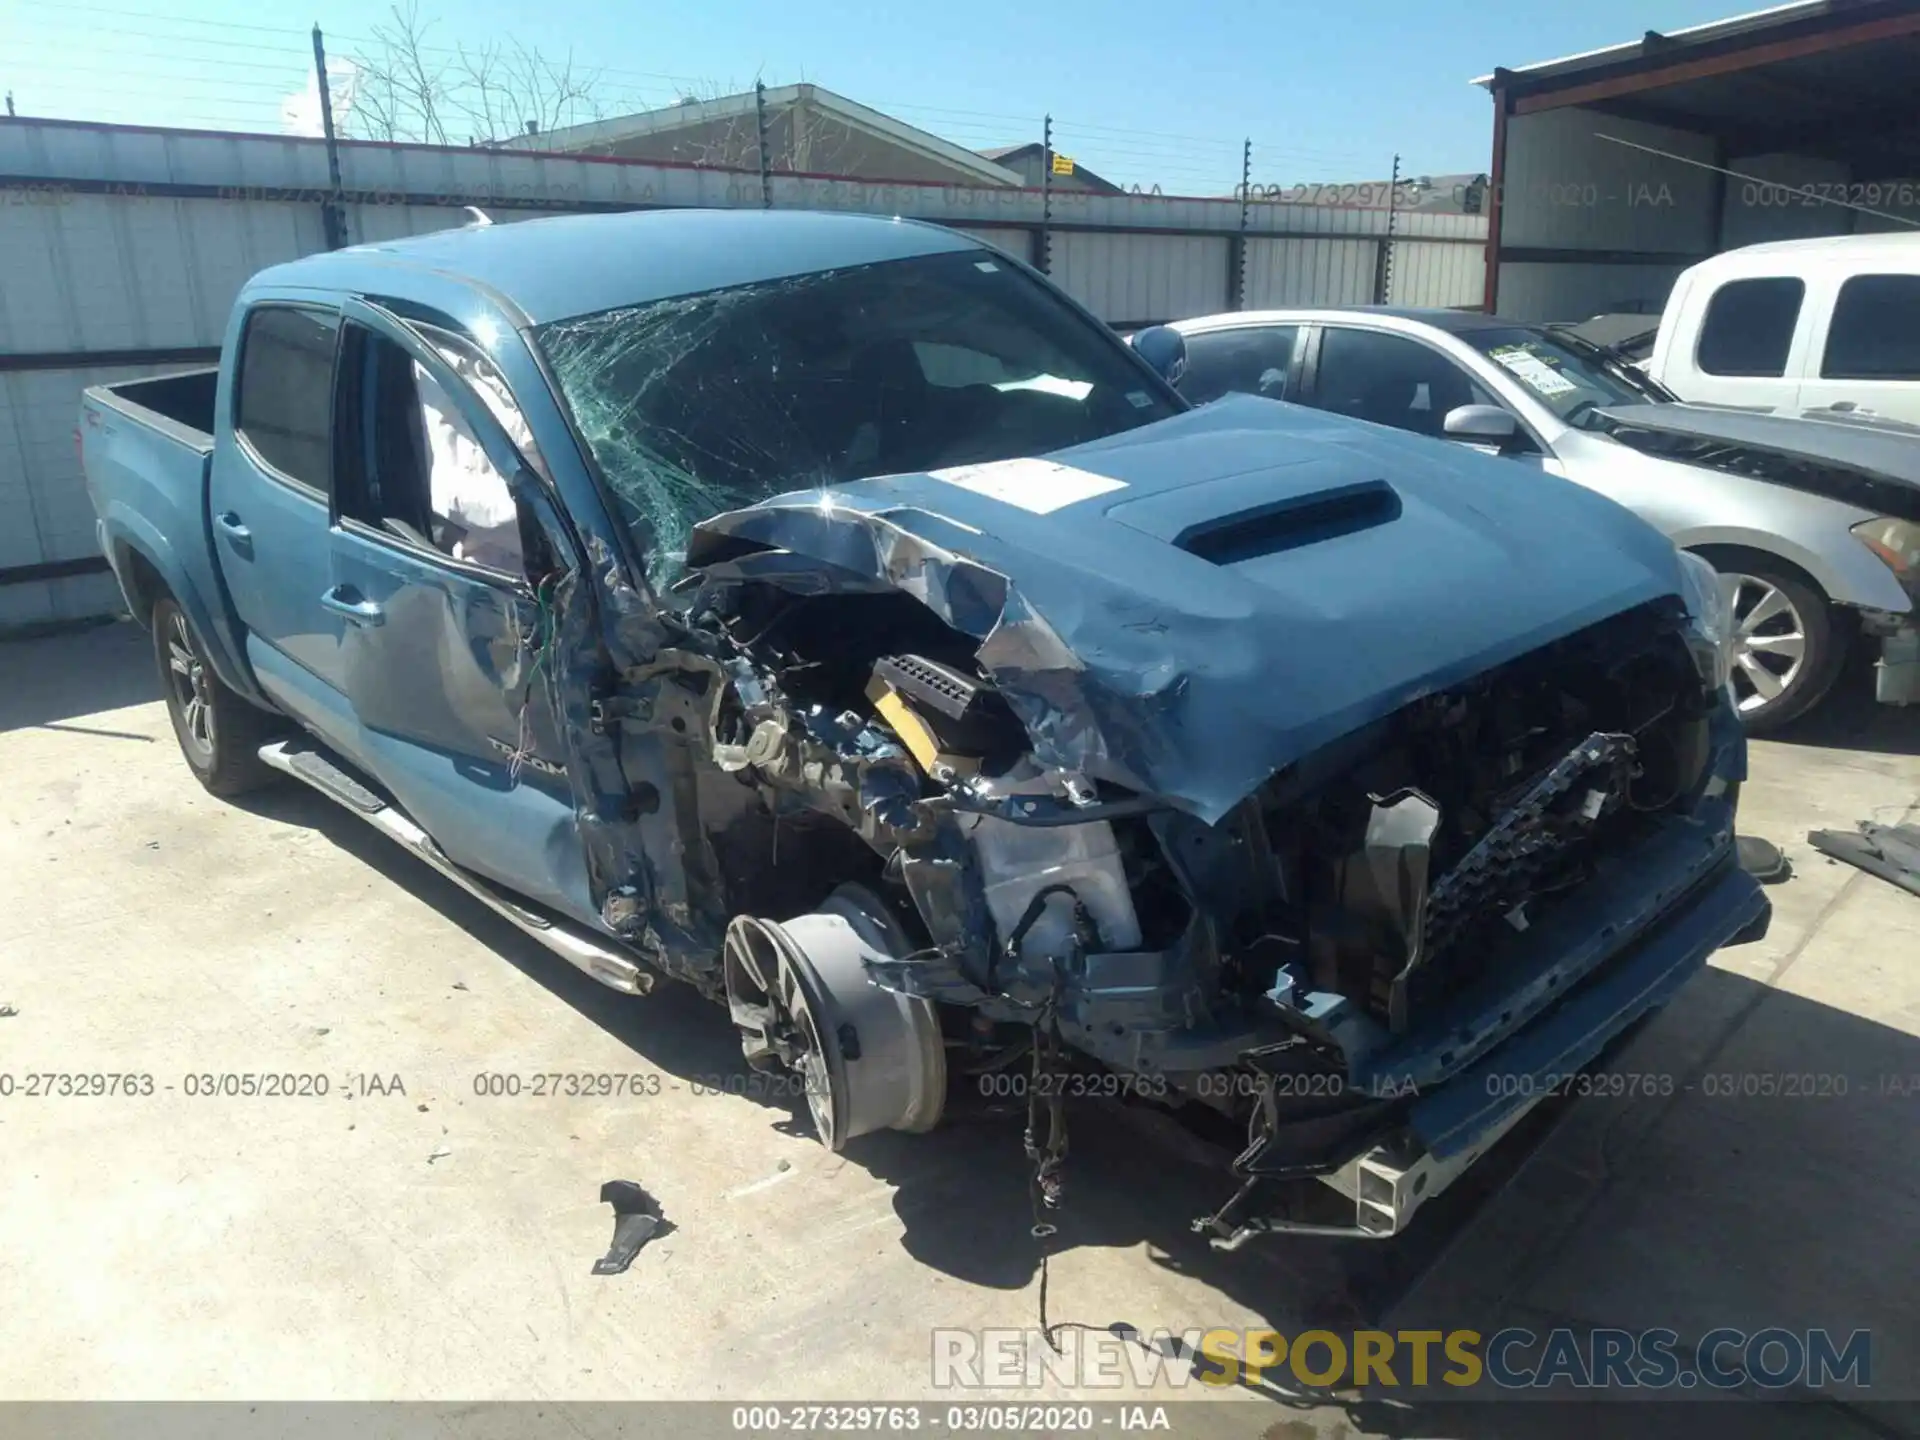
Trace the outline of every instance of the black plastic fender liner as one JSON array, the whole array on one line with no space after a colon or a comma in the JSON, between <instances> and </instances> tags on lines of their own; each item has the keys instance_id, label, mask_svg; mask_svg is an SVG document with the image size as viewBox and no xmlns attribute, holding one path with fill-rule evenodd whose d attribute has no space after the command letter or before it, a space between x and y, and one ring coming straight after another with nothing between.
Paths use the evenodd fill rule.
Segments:
<instances>
[{"instance_id":1,"label":"black plastic fender liner","mask_svg":"<svg viewBox=\"0 0 1920 1440\"><path fill-rule=\"evenodd\" d=\"M637 1182L616 1180L603 1183L599 1199L613 1207L615 1215L615 1231L608 1253L594 1263L591 1273L600 1276L624 1273L647 1242L658 1234L671 1233L672 1224L664 1219L659 1202Z\"/></svg>"}]
</instances>

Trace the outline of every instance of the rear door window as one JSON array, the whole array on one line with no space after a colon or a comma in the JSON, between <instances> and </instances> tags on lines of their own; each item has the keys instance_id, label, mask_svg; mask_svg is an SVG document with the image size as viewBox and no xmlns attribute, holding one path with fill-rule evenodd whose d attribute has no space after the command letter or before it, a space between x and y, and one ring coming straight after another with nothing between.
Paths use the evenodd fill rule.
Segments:
<instances>
[{"instance_id":1,"label":"rear door window","mask_svg":"<svg viewBox=\"0 0 1920 1440\"><path fill-rule=\"evenodd\" d=\"M1322 409L1429 436L1441 436L1445 415L1458 406L1492 401L1459 365L1429 346L1402 336L1329 324L1323 329L1311 403Z\"/></svg>"},{"instance_id":2,"label":"rear door window","mask_svg":"<svg viewBox=\"0 0 1920 1440\"><path fill-rule=\"evenodd\" d=\"M1855 275L1841 285L1830 322L1820 373L1823 378L1871 380L1920 380L1920 275Z\"/></svg>"},{"instance_id":3,"label":"rear door window","mask_svg":"<svg viewBox=\"0 0 1920 1440\"><path fill-rule=\"evenodd\" d=\"M1187 368L1177 388L1195 405L1208 402L1230 392L1248 393L1274 399L1286 399L1287 384L1299 336L1299 326L1244 326L1186 336Z\"/></svg>"},{"instance_id":4,"label":"rear door window","mask_svg":"<svg viewBox=\"0 0 1920 1440\"><path fill-rule=\"evenodd\" d=\"M1696 363L1702 372L1719 377L1784 377L1805 289L1804 282L1792 276L1735 280L1718 287L1708 303L1696 349Z\"/></svg>"},{"instance_id":5,"label":"rear door window","mask_svg":"<svg viewBox=\"0 0 1920 1440\"><path fill-rule=\"evenodd\" d=\"M259 459L283 476L327 494L331 491L331 414L338 315L312 309L270 305L257 308L249 316L243 337L234 427Z\"/></svg>"}]
</instances>

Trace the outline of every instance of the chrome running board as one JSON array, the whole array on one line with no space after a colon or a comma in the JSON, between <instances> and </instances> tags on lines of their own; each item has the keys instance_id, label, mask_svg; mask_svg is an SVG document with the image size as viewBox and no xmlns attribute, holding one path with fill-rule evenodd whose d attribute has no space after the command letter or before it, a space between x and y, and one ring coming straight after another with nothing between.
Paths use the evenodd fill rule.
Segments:
<instances>
[{"instance_id":1,"label":"chrome running board","mask_svg":"<svg viewBox=\"0 0 1920 1440\"><path fill-rule=\"evenodd\" d=\"M264 763L305 783L366 821L537 942L596 980L625 994L644 995L654 988L655 973L583 931L524 909L451 862L427 833L394 806L381 800L370 810L362 798L377 800L352 774L304 740L286 740L263 745L258 752Z\"/></svg>"}]
</instances>

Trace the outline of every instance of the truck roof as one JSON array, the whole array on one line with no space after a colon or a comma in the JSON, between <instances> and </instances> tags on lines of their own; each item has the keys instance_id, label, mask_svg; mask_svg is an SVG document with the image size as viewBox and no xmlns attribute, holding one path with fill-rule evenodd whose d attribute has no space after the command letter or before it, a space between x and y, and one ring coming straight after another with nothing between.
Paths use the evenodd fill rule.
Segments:
<instances>
[{"instance_id":1,"label":"truck roof","mask_svg":"<svg viewBox=\"0 0 1920 1440\"><path fill-rule=\"evenodd\" d=\"M1749 259L1762 260L1777 257L1787 257L1854 262L1889 260L1911 265L1920 257L1920 234L1912 231L1821 236L1761 242L1721 252L1699 263L1703 267L1737 269Z\"/></svg>"},{"instance_id":2,"label":"truck roof","mask_svg":"<svg viewBox=\"0 0 1920 1440\"><path fill-rule=\"evenodd\" d=\"M935 225L881 216L811 211L679 209L564 217L468 226L313 255L262 271L253 284L311 286L357 292L377 287L377 268L425 268L470 280L508 299L536 324L679 296L856 265L985 247L974 237Z\"/></svg>"}]
</instances>

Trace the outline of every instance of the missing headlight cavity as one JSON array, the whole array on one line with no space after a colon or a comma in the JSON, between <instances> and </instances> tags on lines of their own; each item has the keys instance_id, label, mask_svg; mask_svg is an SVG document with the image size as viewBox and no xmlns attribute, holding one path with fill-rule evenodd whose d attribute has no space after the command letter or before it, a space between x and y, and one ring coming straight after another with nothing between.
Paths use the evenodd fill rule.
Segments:
<instances>
[{"instance_id":1,"label":"missing headlight cavity","mask_svg":"<svg viewBox=\"0 0 1920 1440\"><path fill-rule=\"evenodd\" d=\"M1216 1147L1246 1182L1327 1184L1368 1147L1404 1144L1413 1106L1606 962L1669 897L1636 869L1667 846L1700 876L1716 861L1739 740L1696 659L1697 628L1672 595L1592 620L1529 648L1456 653L1444 684L1406 683L1392 704L1379 703L1387 621L1352 613L1341 622L1356 638L1307 661L1284 626L1218 625L1202 607L1154 599L1127 574L1021 565L1002 539L925 509L835 494L768 501L695 526L688 537L679 644L624 678L621 696L653 717L623 740L633 775L668 776L680 822L681 867L656 875L657 906L716 960L705 984L728 998L751 1062L803 1076L817 1128L838 1147L875 1128L926 1128L950 1104L977 1102L981 1079L1041 1064L1086 1092L1124 1098ZM1301 533L1396 522L1396 492L1364 482L1328 499L1183 537L1215 564ZM1368 1184L1399 1194L1382 1159Z\"/></svg>"}]
</instances>

